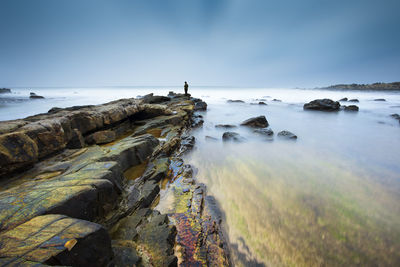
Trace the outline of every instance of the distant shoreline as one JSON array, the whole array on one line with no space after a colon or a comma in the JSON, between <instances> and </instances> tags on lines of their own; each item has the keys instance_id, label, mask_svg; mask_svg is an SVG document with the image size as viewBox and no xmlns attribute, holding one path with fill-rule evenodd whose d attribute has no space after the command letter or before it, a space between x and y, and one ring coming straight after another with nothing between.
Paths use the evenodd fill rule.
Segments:
<instances>
[{"instance_id":1,"label":"distant shoreline","mask_svg":"<svg viewBox=\"0 0 400 267\"><path fill-rule=\"evenodd\" d=\"M394 82L390 83L383 83L363 84L354 84L356 83L350 84L342 84L332 85L327 87L323 87L317 88L315 89L332 89L353 90L400 90L400 82Z\"/></svg>"}]
</instances>

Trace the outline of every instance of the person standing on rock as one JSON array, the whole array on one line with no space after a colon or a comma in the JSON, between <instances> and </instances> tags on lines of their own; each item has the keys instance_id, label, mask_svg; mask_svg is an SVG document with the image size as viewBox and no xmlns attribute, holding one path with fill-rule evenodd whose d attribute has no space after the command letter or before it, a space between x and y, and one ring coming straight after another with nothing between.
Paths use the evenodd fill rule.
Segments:
<instances>
[{"instance_id":1,"label":"person standing on rock","mask_svg":"<svg viewBox=\"0 0 400 267\"><path fill-rule=\"evenodd\" d=\"M188 94L188 87L189 87L187 82L185 80L184 86L185 96L189 95Z\"/></svg>"}]
</instances>

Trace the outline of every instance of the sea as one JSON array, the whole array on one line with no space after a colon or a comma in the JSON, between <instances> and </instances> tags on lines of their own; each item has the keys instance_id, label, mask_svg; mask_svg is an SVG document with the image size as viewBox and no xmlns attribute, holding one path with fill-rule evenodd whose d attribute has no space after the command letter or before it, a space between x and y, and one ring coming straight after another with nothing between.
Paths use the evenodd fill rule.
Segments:
<instances>
[{"instance_id":1,"label":"sea","mask_svg":"<svg viewBox=\"0 0 400 267\"><path fill-rule=\"evenodd\" d=\"M200 112L204 120L203 126L192 133L196 139L195 149L185 156L185 161L195 167L196 179L207 186L208 194L214 196L223 214L223 225L232 263L237 266L400 266L400 123L390 115L400 112L400 91L372 91L308 89L209 87L189 87L189 93L208 102L208 111ZM99 104L118 99L142 96L149 93L166 96L169 91L182 92L182 87L101 87L97 88L12 88L13 94L0 94L0 120L11 120L46 112L53 107ZM341 102L342 105L356 104L359 108L359 112L324 112L303 110L303 105L311 100L325 98L337 100L345 97L359 100L355 103ZM241 121L264 114L275 135L271 138L255 134L252 129L240 126ZM243 142L222 142L222 136L225 131L233 131L243 136ZM276 134L283 130L290 131L298 137L295 141L281 138ZM238 127L227 130L214 127L218 124L231 124ZM45 99L29 99L30 92L42 95ZM241 100L245 103L229 103L228 100ZM261 100L268 105L258 105Z\"/></svg>"}]
</instances>

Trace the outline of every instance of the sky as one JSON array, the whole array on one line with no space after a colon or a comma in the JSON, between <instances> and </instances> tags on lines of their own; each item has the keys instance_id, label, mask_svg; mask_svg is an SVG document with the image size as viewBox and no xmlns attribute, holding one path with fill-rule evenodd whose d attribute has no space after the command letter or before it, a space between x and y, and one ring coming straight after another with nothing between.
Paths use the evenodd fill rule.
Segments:
<instances>
[{"instance_id":1,"label":"sky","mask_svg":"<svg viewBox=\"0 0 400 267\"><path fill-rule=\"evenodd\" d=\"M293 87L312 87L343 83L354 83L391 82L400 80L400 0L394 0L225 0L0 0L0 87L83 86L152 86L180 85L187 80L191 85L206 86Z\"/></svg>"}]
</instances>

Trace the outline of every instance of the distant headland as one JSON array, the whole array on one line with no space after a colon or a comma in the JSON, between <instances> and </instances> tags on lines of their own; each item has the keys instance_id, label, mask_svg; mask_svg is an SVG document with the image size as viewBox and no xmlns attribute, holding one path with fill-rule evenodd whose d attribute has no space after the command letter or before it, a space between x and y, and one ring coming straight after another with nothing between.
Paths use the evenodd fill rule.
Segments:
<instances>
[{"instance_id":1,"label":"distant headland","mask_svg":"<svg viewBox=\"0 0 400 267\"><path fill-rule=\"evenodd\" d=\"M379 83L367 84L354 84L356 83L350 84L341 84L333 85L326 87L319 88L322 89L345 89L364 90L400 90L400 82L385 83L377 82Z\"/></svg>"}]
</instances>

